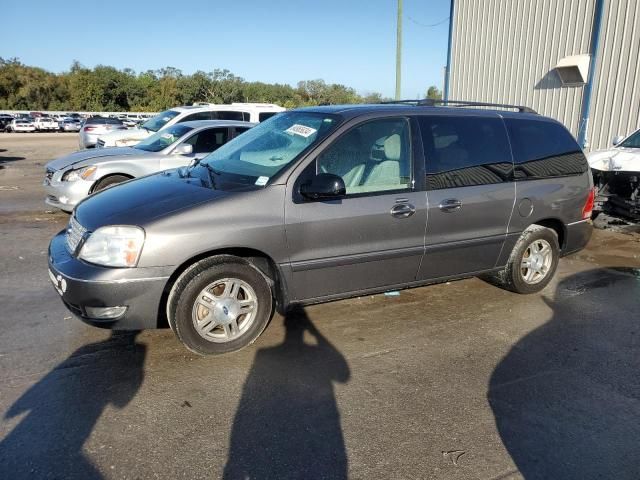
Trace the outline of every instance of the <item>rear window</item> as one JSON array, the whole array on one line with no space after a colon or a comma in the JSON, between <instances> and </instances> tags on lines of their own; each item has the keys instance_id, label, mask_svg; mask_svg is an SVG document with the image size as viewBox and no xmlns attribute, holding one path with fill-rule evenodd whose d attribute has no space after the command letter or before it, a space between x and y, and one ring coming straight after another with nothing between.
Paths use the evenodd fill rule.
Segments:
<instances>
[{"instance_id":1,"label":"rear window","mask_svg":"<svg viewBox=\"0 0 640 480\"><path fill-rule=\"evenodd\" d=\"M85 124L113 124L122 125L122 121L118 119L114 118L98 117L93 117L86 120Z\"/></svg>"},{"instance_id":2,"label":"rear window","mask_svg":"<svg viewBox=\"0 0 640 480\"><path fill-rule=\"evenodd\" d=\"M578 175L585 173L588 169L587 161L576 141L566 129L558 123L548 121L517 119L509 118L505 120L510 138L514 157L515 167L514 174L515 180L529 180L561 176Z\"/></svg>"},{"instance_id":3,"label":"rear window","mask_svg":"<svg viewBox=\"0 0 640 480\"><path fill-rule=\"evenodd\" d=\"M506 133L502 119L495 117L445 116L420 116L419 121L425 154L427 183L428 188L432 190L494 184L511 181L513 166Z\"/></svg>"}]
</instances>

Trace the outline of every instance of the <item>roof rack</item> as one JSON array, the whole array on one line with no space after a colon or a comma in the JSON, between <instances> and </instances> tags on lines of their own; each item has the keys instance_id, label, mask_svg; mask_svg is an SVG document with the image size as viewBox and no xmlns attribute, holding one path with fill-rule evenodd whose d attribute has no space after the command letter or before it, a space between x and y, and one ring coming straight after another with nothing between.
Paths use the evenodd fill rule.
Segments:
<instances>
[{"instance_id":1,"label":"roof rack","mask_svg":"<svg viewBox=\"0 0 640 480\"><path fill-rule=\"evenodd\" d=\"M440 105L463 106L488 107L494 107L514 109L521 113L530 113L537 114L537 112L529 107L518 105L505 104L470 101L448 100L433 99L425 98L426 99L410 100L406 100L386 101L380 103L387 104L413 104L417 106L433 106Z\"/></svg>"}]
</instances>

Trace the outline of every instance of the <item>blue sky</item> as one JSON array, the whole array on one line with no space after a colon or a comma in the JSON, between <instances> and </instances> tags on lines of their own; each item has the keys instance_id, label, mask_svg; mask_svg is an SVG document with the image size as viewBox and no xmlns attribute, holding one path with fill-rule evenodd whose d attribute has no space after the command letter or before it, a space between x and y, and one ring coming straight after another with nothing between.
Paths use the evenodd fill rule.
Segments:
<instances>
[{"instance_id":1,"label":"blue sky","mask_svg":"<svg viewBox=\"0 0 640 480\"><path fill-rule=\"evenodd\" d=\"M211 71L215 68L226 68L247 80L294 84L298 81L321 78L328 82L347 84L363 94L374 91L393 97L395 86L396 0L233 0L135 1L111 0L107 2L26 0L3 3L2 14L3 41L0 45L0 57L17 57L24 63L56 72L67 71L74 59L89 67L102 64L142 71L169 66L191 73L197 70ZM402 96L408 98L423 95L429 85L442 86L447 45L449 0L404 0Z\"/></svg>"}]
</instances>

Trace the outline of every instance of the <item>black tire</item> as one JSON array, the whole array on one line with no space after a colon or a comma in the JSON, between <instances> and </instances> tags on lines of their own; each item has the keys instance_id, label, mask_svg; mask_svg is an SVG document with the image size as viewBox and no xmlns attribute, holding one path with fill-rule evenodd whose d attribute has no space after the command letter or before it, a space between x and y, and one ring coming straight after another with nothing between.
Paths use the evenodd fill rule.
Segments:
<instances>
[{"instance_id":1,"label":"black tire","mask_svg":"<svg viewBox=\"0 0 640 480\"><path fill-rule=\"evenodd\" d=\"M262 274L247 262L240 258L227 255L222 255L201 260L186 270L177 280L172 289L168 298L167 313L169 324L179 340L192 352L202 355L216 355L237 351L253 343L260 335L268 324L273 314L273 295L268 283ZM206 287L221 279L234 278L246 282L255 292L257 299L256 313L253 321L245 332L241 333L239 337L220 343L205 339L195 328L193 318L194 306L197 298Z\"/></svg>"},{"instance_id":2,"label":"black tire","mask_svg":"<svg viewBox=\"0 0 640 480\"><path fill-rule=\"evenodd\" d=\"M497 286L521 294L530 294L539 292L546 287L553 277L557 268L560 252L557 233L553 230L539 225L531 225L524 231L514 247L506 266L502 271L483 277L484 279ZM550 245L551 249L552 259L551 264L542 279L535 283L529 283L525 281L523 273L522 264L523 258L528 248L538 240L544 240Z\"/></svg>"},{"instance_id":3,"label":"black tire","mask_svg":"<svg viewBox=\"0 0 640 480\"><path fill-rule=\"evenodd\" d=\"M126 176L122 175L112 175L102 179L98 181L93 190L94 193L107 188L123 182L129 180L130 178Z\"/></svg>"}]
</instances>

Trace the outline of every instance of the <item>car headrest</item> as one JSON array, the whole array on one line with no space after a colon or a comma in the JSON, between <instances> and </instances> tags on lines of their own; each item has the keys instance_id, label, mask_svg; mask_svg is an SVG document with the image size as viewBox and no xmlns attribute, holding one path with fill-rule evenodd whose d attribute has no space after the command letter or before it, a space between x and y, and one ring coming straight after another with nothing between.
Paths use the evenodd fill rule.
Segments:
<instances>
[{"instance_id":1,"label":"car headrest","mask_svg":"<svg viewBox=\"0 0 640 480\"><path fill-rule=\"evenodd\" d=\"M385 139L384 144L384 151L386 159L388 160L399 161L401 154L401 138L399 134L393 134Z\"/></svg>"}]
</instances>

